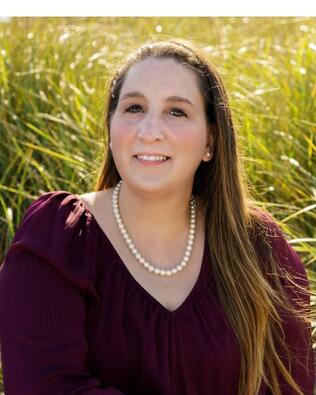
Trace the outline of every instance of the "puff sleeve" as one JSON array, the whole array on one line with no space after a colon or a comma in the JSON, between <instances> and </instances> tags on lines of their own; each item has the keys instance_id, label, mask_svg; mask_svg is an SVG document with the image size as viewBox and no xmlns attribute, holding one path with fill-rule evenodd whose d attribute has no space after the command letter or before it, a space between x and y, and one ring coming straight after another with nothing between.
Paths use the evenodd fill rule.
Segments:
<instances>
[{"instance_id":1,"label":"puff sleeve","mask_svg":"<svg viewBox=\"0 0 316 395\"><path fill-rule=\"evenodd\" d=\"M93 251L95 247L96 239L86 214L76 202L75 196L64 191L55 191L43 194L28 207L17 230L0 270L0 333L1 355L5 395L59 395L66 394L95 395L124 395L122 391L110 386L101 387L101 381L92 375L86 364L88 346L85 334L86 300L99 301L93 283L96 273L96 266Z\"/></svg>"}]
</instances>

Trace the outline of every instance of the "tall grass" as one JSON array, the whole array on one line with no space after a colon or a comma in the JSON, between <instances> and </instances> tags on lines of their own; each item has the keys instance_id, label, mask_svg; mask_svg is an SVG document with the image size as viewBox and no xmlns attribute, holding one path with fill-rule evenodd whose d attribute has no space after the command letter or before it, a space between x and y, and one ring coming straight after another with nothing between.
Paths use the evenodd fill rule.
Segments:
<instances>
[{"instance_id":1,"label":"tall grass","mask_svg":"<svg viewBox=\"0 0 316 395\"><path fill-rule=\"evenodd\" d=\"M112 69L127 51L149 38L180 37L190 39L204 46L223 78L229 92L235 121L239 134L238 141L254 195L263 207L268 208L281 222L289 241L299 253L305 265L312 289L316 289L316 115L315 107L316 89L316 18L158 18L16 18L0 23L0 214L0 256L4 256L26 207L42 192L62 189L77 193L91 191L102 154L103 143L101 137L102 115L107 78ZM316 349L316 322L313 322L314 349ZM316 299L312 296L312 308L315 312Z\"/></svg>"}]
</instances>

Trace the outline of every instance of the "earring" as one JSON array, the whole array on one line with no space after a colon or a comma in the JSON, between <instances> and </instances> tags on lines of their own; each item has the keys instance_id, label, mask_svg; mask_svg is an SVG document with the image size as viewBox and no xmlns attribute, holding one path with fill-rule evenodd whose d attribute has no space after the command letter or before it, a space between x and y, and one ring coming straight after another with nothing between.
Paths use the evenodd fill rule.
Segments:
<instances>
[{"instance_id":1,"label":"earring","mask_svg":"<svg viewBox=\"0 0 316 395\"><path fill-rule=\"evenodd\" d=\"M112 150L112 146L110 141L109 145L111 150Z\"/></svg>"},{"instance_id":2,"label":"earring","mask_svg":"<svg viewBox=\"0 0 316 395\"><path fill-rule=\"evenodd\" d=\"M210 154L208 151L206 154L209 158Z\"/></svg>"}]
</instances>

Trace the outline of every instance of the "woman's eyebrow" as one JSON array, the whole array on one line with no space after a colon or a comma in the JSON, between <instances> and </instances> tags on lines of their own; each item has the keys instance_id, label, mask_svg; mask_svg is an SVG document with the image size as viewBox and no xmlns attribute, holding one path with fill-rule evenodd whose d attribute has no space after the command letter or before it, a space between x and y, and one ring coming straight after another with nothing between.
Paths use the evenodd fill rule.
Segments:
<instances>
[{"instance_id":1,"label":"woman's eyebrow","mask_svg":"<svg viewBox=\"0 0 316 395\"><path fill-rule=\"evenodd\" d=\"M191 101L185 98L179 96L173 95L175 96L170 96L166 98L166 101L173 102L183 102L188 104L193 107L194 107ZM145 98L145 97L142 93L137 91L132 91L134 92L129 92L123 95L121 99L122 100L129 98L134 98L136 97L141 98Z\"/></svg>"}]
</instances>

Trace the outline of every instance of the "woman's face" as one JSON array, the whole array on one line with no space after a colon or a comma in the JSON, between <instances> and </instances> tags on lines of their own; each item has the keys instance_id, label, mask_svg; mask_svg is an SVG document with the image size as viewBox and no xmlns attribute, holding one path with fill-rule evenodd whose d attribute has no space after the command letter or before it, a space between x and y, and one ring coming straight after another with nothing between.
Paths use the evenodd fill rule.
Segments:
<instances>
[{"instance_id":1,"label":"woman's face","mask_svg":"<svg viewBox=\"0 0 316 395\"><path fill-rule=\"evenodd\" d=\"M163 59L148 58L133 66L129 69L121 90L117 108L113 115L110 126L110 134L113 157L118 171L123 181L143 191L152 192L174 191L191 193L195 172L202 160L210 160L212 156L213 136L208 132L203 100L197 84L197 78L195 73L171 58ZM143 162L135 157L136 154L156 154L168 156L168 160L159 163ZM206 156L206 148L208 144L210 156Z\"/></svg>"}]
</instances>

